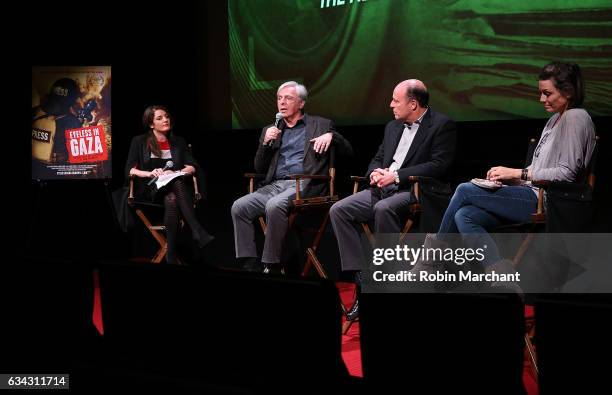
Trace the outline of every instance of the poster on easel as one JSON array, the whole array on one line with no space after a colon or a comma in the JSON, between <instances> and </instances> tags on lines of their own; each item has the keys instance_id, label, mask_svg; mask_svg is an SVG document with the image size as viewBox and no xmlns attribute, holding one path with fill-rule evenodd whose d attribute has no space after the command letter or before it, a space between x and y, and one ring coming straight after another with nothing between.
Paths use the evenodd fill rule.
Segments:
<instances>
[{"instance_id":1,"label":"poster on easel","mask_svg":"<svg viewBox=\"0 0 612 395\"><path fill-rule=\"evenodd\" d=\"M112 143L111 98L111 66L38 66L32 68L32 179L41 180L82 179L108 179L112 177L111 156Z\"/></svg>"}]
</instances>

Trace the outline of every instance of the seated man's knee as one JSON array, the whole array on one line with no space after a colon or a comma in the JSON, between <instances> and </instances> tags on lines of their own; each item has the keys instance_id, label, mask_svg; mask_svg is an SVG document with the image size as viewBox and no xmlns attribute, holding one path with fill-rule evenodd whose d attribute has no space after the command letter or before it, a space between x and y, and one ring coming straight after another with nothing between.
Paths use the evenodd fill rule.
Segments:
<instances>
[{"instance_id":1,"label":"seated man's knee","mask_svg":"<svg viewBox=\"0 0 612 395\"><path fill-rule=\"evenodd\" d=\"M273 215L286 215L286 204L285 204L279 199L270 199L266 204L265 208L265 212L267 217Z\"/></svg>"},{"instance_id":2,"label":"seated man's knee","mask_svg":"<svg viewBox=\"0 0 612 395\"><path fill-rule=\"evenodd\" d=\"M338 201L331 206L329 213L331 219L333 220L342 217L345 211L344 209L344 205L343 201Z\"/></svg>"},{"instance_id":3,"label":"seated man's knee","mask_svg":"<svg viewBox=\"0 0 612 395\"><path fill-rule=\"evenodd\" d=\"M245 213L246 207L246 205L243 199L238 199L233 202L231 209L231 214L233 218L241 216Z\"/></svg>"},{"instance_id":4,"label":"seated man's knee","mask_svg":"<svg viewBox=\"0 0 612 395\"><path fill-rule=\"evenodd\" d=\"M393 210L389 203L385 200L380 200L375 204L373 208L375 218L381 215L386 215L391 212Z\"/></svg>"}]
</instances>

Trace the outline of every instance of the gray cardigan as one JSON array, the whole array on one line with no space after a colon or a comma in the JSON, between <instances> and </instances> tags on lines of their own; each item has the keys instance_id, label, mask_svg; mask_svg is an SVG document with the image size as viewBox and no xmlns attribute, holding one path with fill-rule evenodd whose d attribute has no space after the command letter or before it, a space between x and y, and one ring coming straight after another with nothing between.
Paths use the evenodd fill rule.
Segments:
<instances>
[{"instance_id":1,"label":"gray cardigan","mask_svg":"<svg viewBox=\"0 0 612 395\"><path fill-rule=\"evenodd\" d=\"M595 145L595 127L589 115L584 109L574 108L564 112L555 125L555 121L560 117L558 113L552 116L547 123L538 144L540 149L536 148L531 166L531 179L536 180L565 181L572 182L582 182L586 179L588 167ZM551 130L551 124L555 126Z\"/></svg>"}]
</instances>

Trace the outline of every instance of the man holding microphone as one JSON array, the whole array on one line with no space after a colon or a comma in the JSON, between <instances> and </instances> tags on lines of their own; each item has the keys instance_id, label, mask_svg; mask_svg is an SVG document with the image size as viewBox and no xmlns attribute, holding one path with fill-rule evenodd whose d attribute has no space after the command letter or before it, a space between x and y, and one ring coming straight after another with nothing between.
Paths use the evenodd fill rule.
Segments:
<instances>
[{"instance_id":1,"label":"man holding microphone","mask_svg":"<svg viewBox=\"0 0 612 395\"><path fill-rule=\"evenodd\" d=\"M235 201L231 210L234 232L236 257L244 270L259 271L255 239L254 221L260 216L265 215L267 227L261 262L264 266L264 272L279 271L282 249L288 227L288 207L295 194L296 181L287 177L293 174L327 175L330 161L329 149L332 144L342 153L353 153L350 144L335 130L332 120L304 113L303 109L307 99L307 89L302 85L293 81L282 83L277 91L277 106L278 112L275 124L263 128L254 161L255 171L266 175L259 188L254 192L244 196ZM303 197L317 196L324 193L328 183L315 180L302 180L300 186Z\"/></svg>"}]
</instances>

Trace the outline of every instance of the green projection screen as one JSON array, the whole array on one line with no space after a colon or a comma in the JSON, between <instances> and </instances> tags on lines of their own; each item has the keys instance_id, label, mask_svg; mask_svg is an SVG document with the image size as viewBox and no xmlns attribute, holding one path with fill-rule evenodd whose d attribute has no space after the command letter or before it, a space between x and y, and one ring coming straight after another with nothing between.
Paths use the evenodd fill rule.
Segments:
<instances>
[{"instance_id":1,"label":"green projection screen","mask_svg":"<svg viewBox=\"0 0 612 395\"><path fill-rule=\"evenodd\" d=\"M232 114L233 128L256 128L272 122L276 111L275 97L277 88L283 81L294 80L304 83L309 90L308 112L330 117L340 125L382 124L393 118L389 106L392 91L397 82L410 78L422 79L430 89L432 107L448 114L456 120L498 120L522 118L543 118L547 116L538 100L537 75L540 68L551 60L575 61L582 67L587 87L585 106L592 116L612 114L612 2L607 0L265 0L228 0Z\"/></svg>"}]
</instances>

